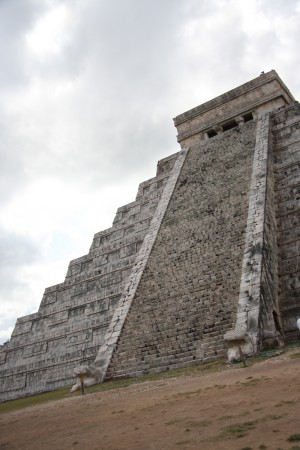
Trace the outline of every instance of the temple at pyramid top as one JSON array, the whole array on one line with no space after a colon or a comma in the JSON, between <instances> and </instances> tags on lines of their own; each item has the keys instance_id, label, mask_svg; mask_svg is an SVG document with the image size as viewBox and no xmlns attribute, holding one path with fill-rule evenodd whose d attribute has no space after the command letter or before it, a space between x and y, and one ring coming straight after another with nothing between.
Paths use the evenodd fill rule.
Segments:
<instances>
[{"instance_id":1,"label":"temple at pyramid top","mask_svg":"<svg viewBox=\"0 0 300 450\"><path fill-rule=\"evenodd\" d=\"M222 131L226 131L236 126L240 123L249 121L254 117L294 102L294 98L275 70L269 72L263 73L258 77L192 109L181 114L174 118L174 123L177 129L178 133L177 139L182 147L193 144L200 139L207 139L214 136Z\"/></svg>"}]
</instances>

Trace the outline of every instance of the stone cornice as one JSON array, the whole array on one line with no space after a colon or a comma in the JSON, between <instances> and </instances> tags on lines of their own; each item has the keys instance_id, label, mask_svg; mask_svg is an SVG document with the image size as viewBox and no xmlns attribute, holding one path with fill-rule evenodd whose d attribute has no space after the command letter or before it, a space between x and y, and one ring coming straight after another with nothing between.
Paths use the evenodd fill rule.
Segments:
<instances>
[{"instance_id":1,"label":"stone cornice","mask_svg":"<svg viewBox=\"0 0 300 450\"><path fill-rule=\"evenodd\" d=\"M219 96L207 102L179 115L174 118L174 125L177 126L221 105L247 93L276 79L282 89L282 90L286 97L286 103L292 102L295 100L294 98L286 86L280 78L275 70L272 70L242 85Z\"/></svg>"},{"instance_id":2,"label":"stone cornice","mask_svg":"<svg viewBox=\"0 0 300 450\"><path fill-rule=\"evenodd\" d=\"M237 108L235 111L223 116L221 120L215 120L207 122L204 126L196 127L194 129L184 132L177 134L177 141L179 142L187 138L192 136L206 131L210 129L215 125L226 122L238 116L243 113L244 114L249 112L253 112L256 108L268 102L279 98L283 98L285 100L282 95L275 95L266 96L262 99L251 103L245 108Z\"/></svg>"}]
</instances>

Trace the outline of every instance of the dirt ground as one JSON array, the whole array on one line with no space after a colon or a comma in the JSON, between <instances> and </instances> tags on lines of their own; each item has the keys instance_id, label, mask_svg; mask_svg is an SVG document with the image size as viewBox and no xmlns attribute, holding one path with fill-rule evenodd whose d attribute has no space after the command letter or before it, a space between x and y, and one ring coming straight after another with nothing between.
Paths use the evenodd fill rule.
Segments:
<instances>
[{"instance_id":1,"label":"dirt ground","mask_svg":"<svg viewBox=\"0 0 300 450\"><path fill-rule=\"evenodd\" d=\"M277 449L300 449L300 358L290 358L295 350L246 368L233 368L210 374L195 374L132 385L125 388L59 400L0 415L0 449L45 450L85 449L94 450L153 449L157 450L170 449L236 450Z\"/></svg>"}]
</instances>

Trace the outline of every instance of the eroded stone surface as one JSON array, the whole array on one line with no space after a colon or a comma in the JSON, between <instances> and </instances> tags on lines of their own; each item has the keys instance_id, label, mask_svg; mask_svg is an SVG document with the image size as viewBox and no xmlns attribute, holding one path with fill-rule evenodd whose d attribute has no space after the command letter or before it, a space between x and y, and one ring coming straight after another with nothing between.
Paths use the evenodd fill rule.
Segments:
<instances>
[{"instance_id":1,"label":"eroded stone surface","mask_svg":"<svg viewBox=\"0 0 300 450\"><path fill-rule=\"evenodd\" d=\"M275 192L277 200L276 209L278 245L279 252L278 256L279 262L278 266L279 276L279 292L278 296L283 329L286 342L300 339L299 331L296 326L296 321L300 314L300 234L299 230L300 220L300 111L299 103L276 111L272 115L272 119L274 139L274 146Z\"/></svg>"},{"instance_id":2,"label":"eroded stone surface","mask_svg":"<svg viewBox=\"0 0 300 450\"><path fill-rule=\"evenodd\" d=\"M229 350L228 354L229 360L239 360L241 349L244 355L253 355L258 351L262 341L262 330L266 329L269 323L274 329L274 320L268 321L273 309L278 310L276 303L277 287L275 280L270 283L268 275L275 273L277 268L276 263L277 250L275 241L269 242L275 234L274 203L272 195L273 186L269 186L272 172L271 160L270 121L269 114L265 114L257 120L256 140L251 183L246 235L237 313L237 317L234 330L224 335L229 345ZM268 196L268 187L272 188ZM273 249L275 256L275 262L273 256Z\"/></svg>"},{"instance_id":3,"label":"eroded stone surface","mask_svg":"<svg viewBox=\"0 0 300 450\"><path fill-rule=\"evenodd\" d=\"M180 144L191 148L159 161L156 177L140 184L136 200L118 209L112 228L95 234L89 253L71 262L64 282L46 289L38 312L18 319L10 343L0 347L1 401L73 384L74 371L89 384L113 377L133 376L211 361L226 356L229 343L229 358L240 358L239 349L247 355L280 344L281 339L292 340L300 338L296 323L300 313L300 217L299 212L300 190L300 117L299 106L275 72L271 71L176 118Z\"/></svg>"}]
</instances>

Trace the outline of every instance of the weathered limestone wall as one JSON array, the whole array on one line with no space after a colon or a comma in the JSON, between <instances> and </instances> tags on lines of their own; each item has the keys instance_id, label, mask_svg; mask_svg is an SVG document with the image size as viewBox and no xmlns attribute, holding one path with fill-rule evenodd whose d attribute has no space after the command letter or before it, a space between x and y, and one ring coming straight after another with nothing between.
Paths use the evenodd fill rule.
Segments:
<instances>
[{"instance_id":1,"label":"weathered limestone wall","mask_svg":"<svg viewBox=\"0 0 300 450\"><path fill-rule=\"evenodd\" d=\"M283 328L286 342L300 339L300 334L296 326L296 321L300 314L300 107L298 103L293 104L272 113L274 142L275 150L275 190L277 202L276 214L277 218L279 256L279 301Z\"/></svg>"},{"instance_id":2,"label":"weathered limestone wall","mask_svg":"<svg viewBox=\"0 0 300 450\"><path fill-rule=\"evenodd\" d=\"M242 356L241 352L245 355L252 355L262 349L279 345L282 338L280 333L278 299L278 255L276 233L274 186L274 173L273 150L270 115L269 113L260 116L257 123L256 140L252 176L245 243L242 267L242 272L238 304L236 320L234 328L224 335L229 347L228 354L229 360L237 360Z\"/></svg>"},{"instance_id":3,"label":"weathered limestone wall","mask_svg":"<svg viewBox=\"0 0 300 450\"><path fill-rule=\"evenodd\" d=\"M89 253L70 262L69 268L64 282L46 289L38 312L18 319L10 343L0 349L0 400L4 400L48 390L72 384L74 378L73 370L76 365L92 363L102 342L114 312L118 305L123 291L160 199L177 157L176 153L158 162L157 177L140 184L137 196L135 201L118 209L112 228L95 234Z\"/></svg>"},{"instance_id":4,"label":"weathered limestone wall","mask_svg":"<svg viewBox=\"0 0 300 450\"><path fill-rule=\"evenodd\" d=\"M162 224L127 317L106 377L134 376L143 373L160 371L213 360L225 355L226 345L222 335L232 327L236 317L248 207L250 179L255 142L255 122L249 122L242 127L233 129L190 149Z\"/></svg>"},{"instance_id":5,"label":"weathered limestone wall","mask_svg":"<svg viewBox=\"0 0 300 450\"><path fill-rule=\"evenodd\" d=\"M273 347L280 344L284 339L286 343L300 338L295 320L300 316L300 268L298 251L300 239L299 215L300 151L300 106L295 103L259 117L258 123L248 218L241 284L235 329L226 334L229 345L229 359L237 359L240 355L239 345L245 354L251 354L263 348Z\"/></svg>"}]
</instances>

